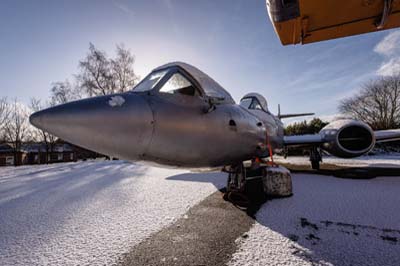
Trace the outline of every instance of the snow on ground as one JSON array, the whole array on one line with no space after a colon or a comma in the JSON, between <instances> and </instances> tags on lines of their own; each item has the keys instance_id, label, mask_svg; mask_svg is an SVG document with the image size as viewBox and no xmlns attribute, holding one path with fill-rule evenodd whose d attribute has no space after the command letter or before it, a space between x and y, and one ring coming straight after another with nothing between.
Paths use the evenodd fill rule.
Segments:
<instances>
[{"instance_id":1,"label":"snow on ground","mask_svg":"<svg viewBox=\"0 0 400 266\"><path fill-rule=\"evenodd\" d=\"M292 174L293 182L294 196L289 198L271 200L264 204L256 215L257 223L249 230L247 238L241 238L237 240L240 248L234 255L229 265L361 265L400 265L400 177L384 177L368 180L358 180L342 179L326 176L303 174Z\"/></svg>"},{"instance_id":2,"label":"snow on ground","mask_svg":"<svg viewBox=\"0 0 400 266\"><path fill-rule=\"evenodd\" d=\"M394 155L373 155L367 156L369 155L353 158L351 159L339 158L331 156L323 156L323 163L334 164L339 166L360 167L389 167L400 168L400 154ZM280 156L273 157L277 162L294 164L297 165L310 165L309 157L299 156L290 156L285 159Z\"/></svg>"},{"instance_id":3,"label":"snow on ground","mask_svg":"<svg viewBox=\"0 0 400 266\"><path fill-rule=\"evenodd\" d=\"M218 173L207 173L193 174L186 171L143 166L120 161L90 161L75 163L55 164L43 166L29 166L0 168L0 265L108 265L117 261L120 256L149 235L170 224L185 213L188 209L225 184L225 175Z\"/></svg>"}]
</instances>

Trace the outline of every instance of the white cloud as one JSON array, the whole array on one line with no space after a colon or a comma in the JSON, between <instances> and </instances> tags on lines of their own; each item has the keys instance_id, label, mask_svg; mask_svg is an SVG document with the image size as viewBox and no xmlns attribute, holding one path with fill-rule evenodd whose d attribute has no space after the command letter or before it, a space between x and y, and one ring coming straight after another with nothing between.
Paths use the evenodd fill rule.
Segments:
<instances>
[{"instance_id":1,"label":"white cloud","mask_svg":"<svg viewBox=\"0 0 400 266\"><path fill-rule=\"evenodd\" d=\"M386 36L375 46L374 51L375 52L383 56L384 60L379 68L376 72L378 75L385 76L392 75L400 72L400 30L398 30L390 33Z\"/></svg>"},{"instance_id":2,"label":"white cloud","mask_svg":"<svg viewBox=\"0 0 400 266\"><path fill-rule=\"evenodd\" d=\"M122 11L123 12L131 16L134 16L135 14L135 12L127 6L119 2L115 1L113 3L115 7L116 7Z\"/></svg>"},{"instance_id":3,"label":"white cloud","mask_svg":"<svg viewBox=\"0 0 400 266\"><path fill-rule=\"evenodd\" d=\"M377 74L380 75L384 76L388 76L396 74L400 72L400 55L397 56L397 57L384 61L380 67L377 71Z\"/></svg>"},{"instance_id":4,"label":"white cloud","mask_svg":"<svg viewBox=\"0 0 400 266\"><path fill-rule=\"evenodd\" d=\"M374 50L375 52L385 56L398 55L399 55L400 49L400 30L395 31L390 33L386 36L375 46Z\"/></svg>"}]
</instances>

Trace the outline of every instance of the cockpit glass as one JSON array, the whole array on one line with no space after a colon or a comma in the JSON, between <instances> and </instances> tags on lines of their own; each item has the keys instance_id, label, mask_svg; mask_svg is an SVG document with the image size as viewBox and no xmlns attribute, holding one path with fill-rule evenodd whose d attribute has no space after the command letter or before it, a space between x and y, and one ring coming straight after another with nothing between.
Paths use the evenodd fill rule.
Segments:
<instances>
[{"instance_id":1,"label":"cockpit glass","mask_svg":"<svg viewBox=\"0 0 400 266\"><path fill-rule=\"evenodd\" d=\"M153 73L152 73L148 76L135 87L134 86L133 91L138 92L148 91L154 88L157 84L165 75L168 71L169 70L162 70L164 71L160 71Z\"/></svg>"},{"instance_id":2,"label":"cockpit glass","mask_svg":"<svg viewBox=\"0 0 400 266\"><path fill-rule=\"evenodd\" d=\"M190 96L197 96L200 94L199 93L195 86L187 79L182 75L179 73L174 73L162 87L160 90L161 93L178 94L180 94Z\"/></svg>"},{"instance_id":3,"label":"cockpit glass","mask_svg":"<svg viewBox=\"0 0 400 266\"><path fill-rule=\"evenodd\" d=\"M260 103L256 98L252 97L250 98L244 98L240 101L240 105L245 108L247 109L258 110L263 110L263 109Z\"/></svg>"},{"instance_id":4,"label":"cockpit glass","mask_svg":"<svg viewBox=\"0 0 400 266\"><path fill-rule=\"evenodd\" d=\"M253 98L253 100L249 108L249 109L262 110L263 110L260 103L259 102L256 98Z\"/></svg>"},{"instance_id":5,"label":"cockpit glass","mask_svg":"<svg viewBox=\"0 0 400 266\"><path fill-rule=\"evenodd\" d=\"M240 103L241 106L247 109L249 109L249 108L252 103L252 98L245 98L241 100Z\"/></svg>"}]
</instances>

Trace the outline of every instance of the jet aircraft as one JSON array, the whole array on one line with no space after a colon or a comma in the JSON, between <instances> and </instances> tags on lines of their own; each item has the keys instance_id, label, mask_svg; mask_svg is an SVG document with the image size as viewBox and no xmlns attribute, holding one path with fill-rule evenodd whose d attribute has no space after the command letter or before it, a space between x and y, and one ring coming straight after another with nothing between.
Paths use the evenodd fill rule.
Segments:
<instances>
[{"instance_id":1,"label":"jet aircraft","mask_svg":"<svg viewBox=\"0 0 400 266\"><path fill-rule=\"evenodd\" d=\"M321 158L321 149L337 157L349 158L360 156L370 151L376 142L400 140L400 130L373 131L366 123L354 120L340 120L330 123L317 134L311 135L284 136L283 124L280 119L308 114L279 114L275 116L269 111L267 101L263 96L257 93L250 93L244 96L238 105L226 90L206 74L193 66L185 63L176 62L164 65L155 69L129 92L83 99L42 110L31 115L30 122L37 127L76 145L114 157L134 161L150 161L158 164L189 168L200 167L216 167L231 166L231 169L239 169L243 161L271 157L273 153L292 145L302 145L309 146L311 151L310 159L314 168L318 169Z\"/></svg>"}]
</instances>

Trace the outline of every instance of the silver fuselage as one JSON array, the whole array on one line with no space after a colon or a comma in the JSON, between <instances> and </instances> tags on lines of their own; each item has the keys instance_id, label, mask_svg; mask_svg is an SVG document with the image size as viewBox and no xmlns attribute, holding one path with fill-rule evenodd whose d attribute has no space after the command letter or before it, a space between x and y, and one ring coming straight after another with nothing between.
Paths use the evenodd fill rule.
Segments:
<instances>
[{"instance_id":1,"label":"silver fuselage","mask_svg":"<svg viewBox=\"0 0 400 266\"><path fill-rule=\"evenodd\" d=\"M33 125L73 144L110 156L133 161L148 161L164 165L190 167L209 167L229 165L264 155L269 151L265 145L269 143L273 150L283 147L283 127L281 121L267 111L265 98L261 99L264 107L257 110L249 106L247 108L237 105L229 93L208 75L191 65L180 62L174 62L162 66L154 70L129 92L86 99L64 104L35 113L29 118Z\"/></svg>"},{"instance_id":2,"label":"silver fuselage","mask_svg":"<svg viewBox=\"0 0 400 266\"><path fill-rule=\"evenodd\" d=\"M236 104L217 104L213 110L207 112L208 104L202 97L194 97L182 95L175 95L156 92L128 92L121 94L90 98L69 103L47 109L36 113L31 116L31 123L37 127L45 130L59 137L64 140L85 148L114 157L135 161L149 161L164 165L190 167L210 167L228 165L247 160L266 152L265 145L268 135L269 141L274 150L283 147L283 130L282 123L274 116L269 113L259 110L248 110ZM116 97L123 98L123 104L114 106L109 103Z\"/></svg>"}]
</instances>

